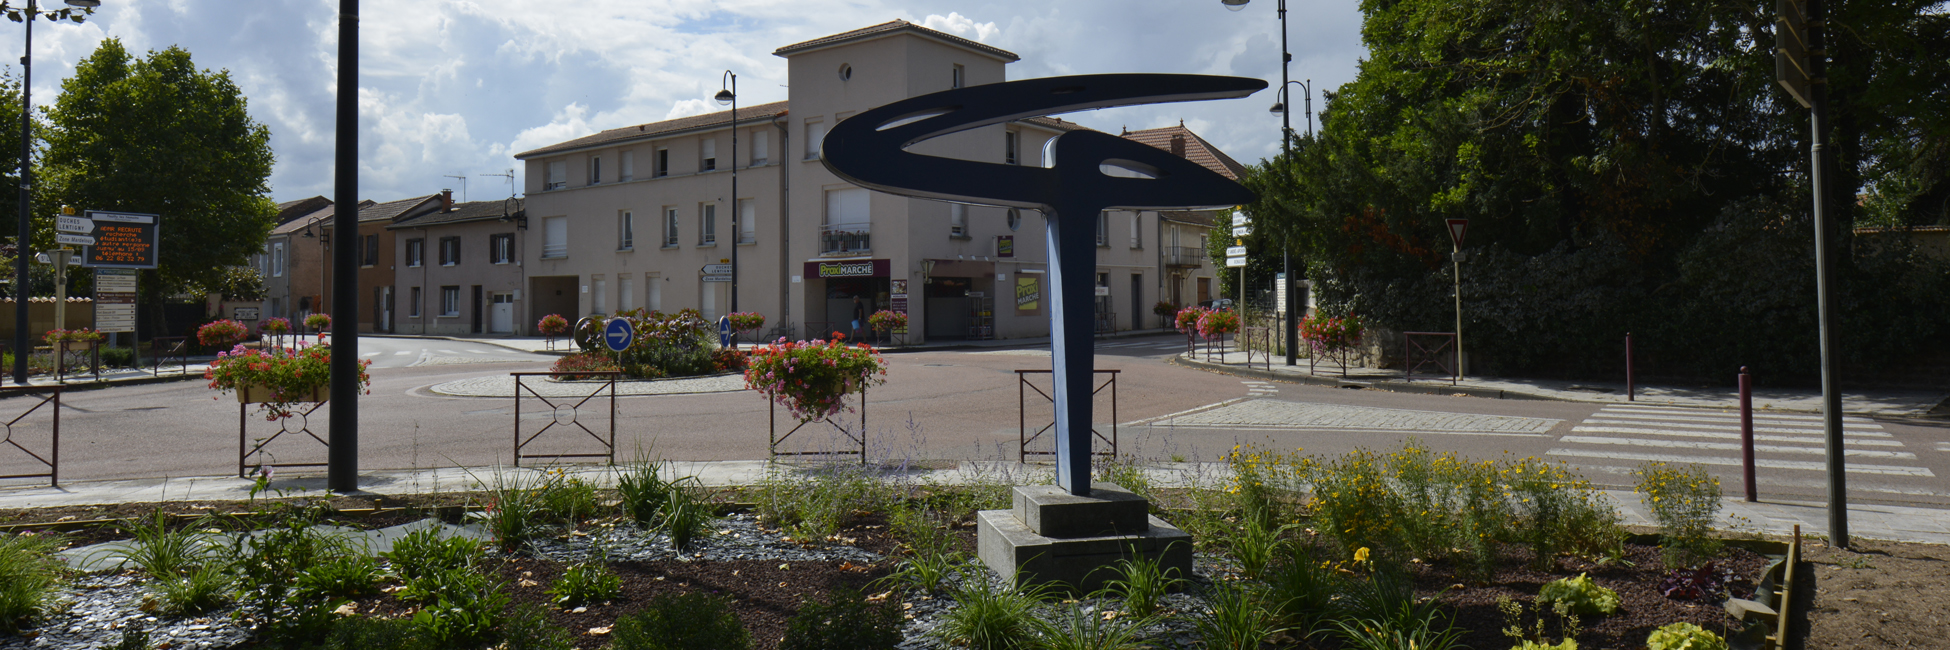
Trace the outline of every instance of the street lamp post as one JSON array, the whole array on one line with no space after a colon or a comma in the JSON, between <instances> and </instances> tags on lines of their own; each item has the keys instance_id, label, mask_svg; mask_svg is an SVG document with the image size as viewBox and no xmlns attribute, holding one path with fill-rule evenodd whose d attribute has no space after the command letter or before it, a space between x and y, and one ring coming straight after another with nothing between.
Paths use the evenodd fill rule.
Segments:
<instances>
[{"instance_id":1,"label":"street lamp post","mask_svg":"<svg viewBox=\"0 0 1950 650\"><path fill-rule=\"evenodd\" d=\"M330 259L326 252L330 249L331 239L331 230L321 226L316 233L312 230L324 217L313 216L309 219L302 236L306 238L316 238L319 242L319 264L320 270L318 300L311 302L311 311L323 313L331 312L327 307L330 285L328 278L328 270Z\"/></svg>"},{"instance_id":2,"label":"street lamp post","mask_svg":"<svg viewBox=\"0 0 1950 650\"><path fill-rule=\"evenodd\" d=\"M13 376L15 383L25 385L28 381L28 361L32 348L28 330L30 314L28 299L29 249L32 190L31 161L31 61L32 25L40 13L36 0L28 0L27 10L23 22L25 26L25 44L21 63L23 68L21 133L19 167L19 208L17 216L16 261L14 289L16 323L14 341L15 357ZM66 5L87 9L98 7L101 0L66 0Z\"/></svg>"},{"instance_id":3,"label":"street lamp post","mask_svg":"<svg viewBox=\"0 0 1950 650\"><path fill-rule=\"evenodd\" d=\"M1289 298L1285 313L1283 342L1286 350L1286 365L1297 366L1297 314L1295 308L1290 252L1283 241L1282 251L1283 269L1285 274L1284 287ZM1288 77L1288 67L1291 60L1287 40L1287 17L1286 0L1277 0L1277 15L1280 22L1282 62L1281 66L1282 78L1279 95L1284 95L1288 85L1294 83ZM1272 110L1282 116L1282 145L1285 156L1290 164L1292 133L1290 122L1290 113L1284 109L1284 103L1276 103ZM1251 0L1220 0L1229 11L1241 11ZM1311 94L1309 85L1303 84L1307 88L1309 128L1311 136Z\"/></svg>"},{"instance_id":4,"label":"street lamp post","mask_svg":"<svg viewBox=\"0 0 1950 650\"><path fill-rule=\"evenodd\" d=\"M732 141L730 165L731 175L730 221L732 228L730 301L730 312L738 312L738 247L742 240L741 216L737 193L737 157L738 147L736 109L736 75L727 69L721 79L723 86L720 92L713 98L722 105L729 104L731 108L731 127Z\"/></svg>"}]
</instances>

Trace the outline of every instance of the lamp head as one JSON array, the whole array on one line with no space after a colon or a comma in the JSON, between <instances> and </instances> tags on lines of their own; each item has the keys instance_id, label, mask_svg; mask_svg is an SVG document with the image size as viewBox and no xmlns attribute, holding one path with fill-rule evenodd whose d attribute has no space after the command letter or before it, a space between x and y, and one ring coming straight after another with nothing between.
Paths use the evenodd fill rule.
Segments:
<instances>
[{"instance_id":1,"label":"lamp head","mask_svg":"<svg viewBox=\"0 0 1950 650\"><path fill-rule=\"evenodd\" d=\"M715 100L721 105L725 105L729 104L735 99L735 95L728 90L722 90L715 95Z\"/></svg>"},{"instance_id":2,"label":"lamp head","mask_svg":"<svg viewBox=\"0 0 1950 650\"><path fill-rule=\"evenodd\" d=\"M1281 114L1285 112L1284 102L1277 102L1270 107L1269 112L1276 114Z\"/></svg>"},{"instance_id":3,"label":"lamp head","mask_svg":"<svg viewBox=\"0 0 1950 650\"><path fill-rule=\"evenodd\" d=\"M1223 5L1230 11L1238 11L1243 10L1250 0L1221 0Z\"/></svg>"}]
</instances>

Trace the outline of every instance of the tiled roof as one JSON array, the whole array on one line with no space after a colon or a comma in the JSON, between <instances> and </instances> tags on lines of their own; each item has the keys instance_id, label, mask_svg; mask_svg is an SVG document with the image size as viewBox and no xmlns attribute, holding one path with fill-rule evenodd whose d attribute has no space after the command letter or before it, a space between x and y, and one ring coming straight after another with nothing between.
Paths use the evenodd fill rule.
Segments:
<instances>
[{"instance_id":1,"label":"tiled roof","mask_svg":"<svg viewBox=\"0 0 1950 650\"><path fill-rule=\"evenodd\" d=\"M278 204L275 223L284 224L294 219L312 214L322 207L330 206L333 202L321 195L299 200L285 202Z\"/></svg>"},{"instance_id":2,"label":"tiled roof","mask_svg":"<svg viewBox=\"0 0 1950 650\"><path fill-rule=\"evenodd\" d=\"M1185 158L1235 181L1245 172L1245 167L1185 127L1181 125L1127 132L1121 136L1170 152L1172 136L1177 135L1185 136Z\"/></svg>"},{"instance_id":3,"label":"tiled roof","mask_svg":"<svg viewBox=\"0 0 1950 650\"><path fill-rule=\"evenodd\" d=\"M273 229L271 235L285 235L305 230L308 225L317 224L321 227L328 226L332 223L332 217L335 213L335 205L328 204L321 208L309 213L297 217ZM375 205L375 201L363 200L359 204L362 208Z\"/></svg>"},{"instance_id":4,"label":"tiled roof","mask_svg":"<svg viewBox=\"0 0 1950 650\"><path fill-rule=\"evenodd\" d=\"M441 199L439 193L420 197L416 197L369 205L362 205L358 218L361 223L381 221L392 221L404 214L426 207L437 207Z\"/></svg>"},{"instance_id":5,"label":"tiled roof","mask_svg":"<svg viewBox=\"0 0 1950 650\"><path fill-rule=\"evenodd\" d=\"M1065 132L1083 130L1094 130L1082 125L1053 117L1041 116L1019 120L1019 122L1031 124Z\"/></svg>"},{"instance_id":6,"label":"tiled roof","mask_svg":"<svg viewBox=\"0 0 1950 650\"><path fill-rule=\"evenodd\" d=\"M607 130L579 138L517 154L516 159L522 159L617 143L630 140L649 139L677 132L729 126L730 120L730 110ZM739 107L739 124L769 121L787 112L787 101Z\"/></svg>"},{"instance_id":7,"label":"tiled roof","mask_svg":"<svg viewBox=\"0 0 1950 650\"><path fill-rule=\"evenodd\" d=\"M433 211L408 218L387 227L390 229L419 228L440 225L498 219L504 216L504 211L509 216L518 215L524 210L524 200L517 198L510 204L504 200L458 203L451 211L445 212Z\"/></svg>"},{"instance_id":8,"label":"tiled roof","mask_svg":"<svg viewBox=\"0 0 1950 650\"><path fill-rule=\"evenodd\" d=\"M898 19L888 22L781 47L773 53L782 57L848 42L878 37L898 32L910 32L921 36L943 41L949 44L973 50L1011 62L1020 60L1019 56L1011 52L954 35L920 26L904 20Z\"/></svg>"}]
</instances>

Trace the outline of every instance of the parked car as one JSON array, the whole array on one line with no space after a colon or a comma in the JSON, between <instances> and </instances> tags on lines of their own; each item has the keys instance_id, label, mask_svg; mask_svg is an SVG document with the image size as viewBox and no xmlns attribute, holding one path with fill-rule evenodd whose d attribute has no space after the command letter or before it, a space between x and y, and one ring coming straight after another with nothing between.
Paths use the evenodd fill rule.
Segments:
<instances>
[{"instance_id":1,"label":"parked car","mask_svg":"<svg viewBox=\"0 0 1950 650\"><path fill-rule=\"evenodd\" d=\"M1211 309L1234 309L1234 300L1222 298L1213 300L1201 302L1200 307Z\"/></svg>"}]
</instances>

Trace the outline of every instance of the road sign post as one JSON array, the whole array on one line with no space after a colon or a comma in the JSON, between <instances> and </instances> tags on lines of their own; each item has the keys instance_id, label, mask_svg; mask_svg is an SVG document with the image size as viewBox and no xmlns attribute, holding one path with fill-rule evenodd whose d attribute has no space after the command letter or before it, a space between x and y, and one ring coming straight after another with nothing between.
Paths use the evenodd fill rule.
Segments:
<instances>
[{"instance_id":1,"label":"road sign post","mask_svg":"<svg viewBox=\"0 0 1950 650\"><path fill-rule=\"evenodd\" d=\"M1463 258L1460 246L1465 237L1468 225L1468 219L1447 219L1446 224L1451 235L1453 244L1452 253L1455 309L1455 334L1456 370L1455 375L1459 380L1463 374L1464 362L1461 331L1462 327L1460 296L1460 263Z\"/></svg>"}]
</instances>

